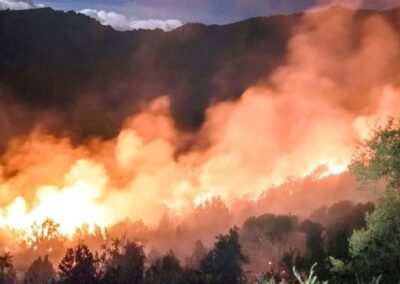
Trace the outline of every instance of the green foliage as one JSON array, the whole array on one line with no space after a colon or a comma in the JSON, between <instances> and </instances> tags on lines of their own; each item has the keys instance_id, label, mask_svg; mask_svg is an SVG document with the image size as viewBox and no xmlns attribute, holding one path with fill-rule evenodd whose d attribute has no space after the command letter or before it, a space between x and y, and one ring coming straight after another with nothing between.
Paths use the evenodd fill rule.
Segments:
<instances>
[{"instance_id":1,"label":"green foliage","mask_svg":"<svg viewBox=\"0 0 400 284\"><path fill-rule=\"evenodd\" d=\"M335 258L331 256L330 255L329 259L331 266L331 270L336 273L341 274L345 274L349 272L350 270L348 266L343 260Z\"/></svg>"},{"instance_id":2,"label":"green foliage","mask_svg":"<svg viewBox=\"0 0 400 284\"><path fill-rule=\"evenodd\" d=\"M331 206L330 210L336 217L334 221L326 228L326 249L327 255L347 261L350 259L349 248L349 239L355 229L360 229L365 227L365 221L366 213L373 211L374 207L372 203L358 204L355 206L348 202L340 202Z\"/></svg>"},{"instance_id":3,"label":"green foliage","mask_svg":"<svg viewBox=\"0 0 400 284\"><path fill-rule=\"evenodd\" d=\"M396 195L390 194L379 202L374 212L367 217L367 228L356 231L350 239L350 248L351 254L354 260L354 267L359 275L365 279L370 279L374 276L383 275L384 281L398 281L400 277L400 197Z\"/></svg>"},{"instance_id":4,"label":"green foliage","mask_svg":"<svg viewBox=\"0 0 400 284\"><path fill-rule=\"evenodd\" d=\"M239 241L238 228L234 228L230 230L228 235L221 235L217 237L217 241L214 246L214 248L201 260L201 269L208 277L211 283L216 283L218 284L227 283L234 284L243 282L243 272L240 264L246 263L248 260L242 253Z\"/></svg>"},{"instance_id":5,"label":"green foliage","mask_svg":"<svg viewBox=\"0 0 400 284\"><path fill-rule=\"evenodd\" d=\"M385 179L388 185L388 189L399 189L400 185L400 128L395 124L393 119L390 119L385 127L381 127L375 130L372 138L367 141L363 147L360 147L353 160L350 169L355 176L362 182L373 182L383 178Z\"/></svg>"},{"instance_id":6,"label":"green foliage","mask_svg":"<svg viewBox=\"0 0 400 284\"><path fill-rule=\"evenodd\" d=\"M367 224L366 228L355 231L350 240L350 252L353 259L351 265L361 280L365 281L375 276L381 275L385 282L397 282L400 278L400 197L399 193L400 183L400 127L391 118L386 126L375 131L373 136L359 151L355 157L350 168L355 176L362 182L373 182L382 179L387 183L387 191L378 203L374 212L369 215L366 220Z\"/></svg>"}]
</instances>

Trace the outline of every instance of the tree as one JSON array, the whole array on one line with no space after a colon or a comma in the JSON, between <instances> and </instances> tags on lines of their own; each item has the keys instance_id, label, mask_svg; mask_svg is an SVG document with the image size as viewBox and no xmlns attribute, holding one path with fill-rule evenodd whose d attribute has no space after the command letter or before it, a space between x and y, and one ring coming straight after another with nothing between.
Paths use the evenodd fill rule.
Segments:
<instances>
[{"instance_id":1,"label":"tree","mask_svg":"<svg viewBox=\"0 0 400 284\"><path fill-rule=\"evenodd\" d=\"M41 255L60 256L62 255L64 247L65 238L60 232L60 225L49 218L40 223L34 223L31 227L30 233L27 240L32 252L37 256Z\"/></svg>"},{"instance_id":2,"label":"tree","mask_svg":"<svg viewBox=\"0 0 400 284\"><path fill-rule=\"evenodd\" d=\"M295 277L293 273L293 267L299 267L299 266L303 267L303 259L299 252L299 251L296 250L292 248L291 247L288 251L283 254L280 260L280 265L282 266L283 270L284 271L278 270L276 271L272 269L266 273L262 279L273 279L277 282L280 283L283 279L288 280L294 280Z\"/></svg>"},{"instance_id":3,"label":"tree","mask_svg":"<svg viewBox=\"0 0 400 284\"><path fill-rule=\"evenodd\" d=\"M201 260L202 260L207 253L208 252L206 248L203 243L199 240L195 243L195 245L194 250L192 254L189 258L187 262L187 266L194 269L199 269Z\"/></svg>"},{"instance_id":4,"label":"tree","mask_svg":"<svg viewBox=\"0 0 400 284\"><path fill-rule=\"evenodd\" d=\"M171 250L168 254L156 260L149 268L146 273L145 283L158 284L162 284L166 283L173 284L183 283L183 277L184 271L179 261Z\"/></svg>"},{"instance_id":5,"label":"tree","mask_svg":"<svg viewBox=\"0 0 400 284\"><path fill-rule=\"evenodd\" d=\"M106 283L127 284L131 283L134 284L138 284L143 281L144 271L144 264L146 258L142 246L133 242L129 241L125 243L118 239L113 241L113 247L108 250L109 260L108 258L107 268L104 279Z\"/></svg>"},{"instance_id":6,"label":"tree","mask_svg":"<svg viewBox=\"0 0 400 284\"><path fill-rule=\"evenodd\" d=\"M328 211L332 217L331 223L326 227L326 239L327 255L347 261L350 259L349 248L349 239L354 231L365 227L366 223L366 214L373 211L374 207L372 203L360 204L354 205L348 202L340 202L331 206ZM342 213L334 213L334 211L340 212Z\"/></svg>"},{"instance_id":7,"label":"tree","mask_svg":"<svg viewBox=\"0 0 400 284\"><path fill-rule=\"evenodd\" d=\"M279 269L279 261L285 252L287 252L289 242L298 230L298 221L297 217L290 215L263 214L263 215L248 218L244 223L241 232L241 240L245 251L247 255L250 255L250 259L263 260L256 262L263 263L262 267L257 267L256 270L263 271L273 269ZM270 263L270 265L266 268L264 263Z\"/></svg>"},{"instance_id":8,"label":"tree","mask_svg":"<svg viewBox=\"0 0 400 284\"><path fill-rule=\"evenodd\" d=\"M229 230L229 235L221 235L217 237L217 241L214 245L214 247L201 261L201 271L208 275L212 283L228 283L233 284L243 282L243 273L241 265L248 262L247 258L242 254L241 247L239 243L239 239L238 228L234 228Z\"/></svg>"},{"instance_id":9,"label":"tree","mask_svg":"<svg viewBox=\"0 0 400 284\"><path fill-rule=\"evenodd\" d=\"M59 266L59 278L61 283L70 284L74 284L99 283L101 278L101 258L91 252L86 245L80 244L75 249L69 248L66 253Z\"/></svg>"},{"instance_id":10,"label":"tree","mask_svg":"<svg viewBox=\"0 0 400 284\"><path fill-rule=\"evenodd\" d=\"M30 266L25 274L24 283L27 284L48 284L52 283L55 278L56 273L53 267L53 265L48 258L47 254L44 259L40 257L33 262Z\"/></svg>"},{"instance_id":11,"label":"tree","mask_svg":"<svg viewBox=\"0 0 400 284\"><path fill-rule=\"evenodd\" d=\"M350 169L360 182L367 183L374 182L380 179L384 179L387 183L387 189L392 190L400 190L400 126L395 124L393 119L389 119L387 125L376 129L371 139L367 140L363 146L359 148L353 159Z\"/></svg>"},{"instance_id":12,"label":"tree","mask_svg":"<svg viewBox=\"0 0 400 284\"><path fill-rule=\"evenodd\" d=\"M11 284L15 282L15 273L12 261L12 257L11 253L7 252L6 253L0 256L0 284Z\"/></svg>"},{"instance_id":13,"label":"tree","mask_svg":"<svg viewBox=\"0 0 400 284\"><path fill-rule=\"evenodd\" d=\"M367 218L367 228L358 230L354 233L350 240L350 250L353 261L351 265L358 274L362 281L369 280L372 276L383 275L383 280L388 283L397 283L400 279L400 191L400 129L391 118L385 128L378 128L374 133L373 137L359 150L354 159L350 168L356 177L363 183L369 183L384 179L387 185L387 190L383 195L377 204L376 209Z\"/></svg>"},{"instance_id":14,"label":"tree","mask_svg":"<svg viewBox=\"0 0 400 284\"><path fill-rule=\"evenodd\" d=\"M318 263L315 270L316 275L321 279L325 279L329 276L329 272L326 268L325 263L326 254L325 252L324 245L325 241L323 236L324 230L322 226L318 223L313 222L309 220L304 220L300 227L301 231L305 233L306 248L306 252L301 261L302 267L307 269L313 265L313 264Z\"/></svg>"},{"instance_id":15,"label":"tree","mask_svg":"<svg viewBox=\"0 0 400 284\"><path fill-rule=\"evenodd\" d=\"M367 217L367 228L356 231L350 239L350 251L353 258L353 266L363 280L370 280L372 277L382 275L385 282L390 283L397 283L400 279L400 196L388 196L380 201L373 213Z\"/></svg>"}]
</instances>

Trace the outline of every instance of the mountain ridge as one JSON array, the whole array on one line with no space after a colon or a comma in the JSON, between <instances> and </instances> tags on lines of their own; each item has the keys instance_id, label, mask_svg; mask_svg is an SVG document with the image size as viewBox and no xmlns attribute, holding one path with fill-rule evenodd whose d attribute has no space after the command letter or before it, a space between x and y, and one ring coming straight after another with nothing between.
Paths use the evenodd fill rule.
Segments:
<instances>
[{"instance_id":1,"label":"mountain ridge","mask_svg":"<svg viewBox=\"0 0 400 284\"><path fill-rule=\"evenodd\" d=\"M51 7L19 11L0 11L0 105L4 110L6 121L0 122L0 132L7 141L14 136L30 132L36 125L55 135L70 135L77 144L92 137L113 138L118 133L125 118L139 110L143 104L159 96L168 95L171 102L171 112L178 127L185 131L194 131L202 125L207 107L216 101L237 99L249 87L266 78L278 67L286 62L287 46L304 14L282 15L253 18L225 25L186 24L179 28L169 32L154 30L117 31L94 20L85 15L74 12L55 11ZM380 12L364 10L356 12L356 18L361 18L374 14L383 15L398 33L400 29L400 8Z\"/></svg>"}]
</instances>

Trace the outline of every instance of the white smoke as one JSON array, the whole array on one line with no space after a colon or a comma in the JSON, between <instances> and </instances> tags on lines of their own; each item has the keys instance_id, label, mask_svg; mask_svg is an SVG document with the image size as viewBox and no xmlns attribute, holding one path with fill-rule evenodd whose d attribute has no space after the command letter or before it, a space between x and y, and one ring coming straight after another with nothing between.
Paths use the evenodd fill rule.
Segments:
<instances>
[{"instance_id":1,"label":"white smoke","mask_svg":"<svg viewBox=\"0 0 400 284\"><path fill-rule=\"evenodd\" d=\"M144 20L140 20L133 18L129 18L121 14L113 12L107 12L102 10L88 9L84 9L79 12L99 21L103 25L107 25L113 27L115 30L124 31L143 29L153 30L156 29L160 29L164 31L170 31L179 27L182 26L182 22L178 20L173 19L165 20L152 19Z\"/></svg>"}]
</instances>

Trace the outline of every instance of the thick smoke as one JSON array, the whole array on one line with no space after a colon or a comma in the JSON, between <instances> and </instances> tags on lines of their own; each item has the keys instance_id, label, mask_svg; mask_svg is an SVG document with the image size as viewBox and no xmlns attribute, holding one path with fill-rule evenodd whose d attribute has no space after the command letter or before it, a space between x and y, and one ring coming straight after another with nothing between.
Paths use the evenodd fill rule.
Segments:
<instances>
[{"instance_id":1,"label":"thick smoke","mask_svg":"<svg viewBox=\"0 0 400 284\"><path fill-rule=\"evenodd\" d=\"M109 226L128 218L155 225L166 213L178 219L189 215L198 207L215 198L219 198L234 212L243 212L262 196L267 196L270 188L272 193L289 179L300 179L308 177L316 181L344 172L359 141L369 135L369 127L386 121L388 116L395 116L400 106L398 84L399 48L398 34L387 20L378 14L371 16L340 8L304 14L287 47L286 62L248 89L235 101L215 102L205 110L204 121L196 131L186 132L176 126L176 98L172 95L157 98L126 119L117 137L105 141L98 138L91 139L85 144L73 144L68 134L64 138L47 133L38 126L27 136L14 137L2 158L1 198L0 225L27 229L33 221L41 221L49 217L60 223L63 233L71 234L75 228L85 223ZM309 198L297 204L286 202L289 195L304 196L295 190L303 187L305 192L312 186L294 186L270 205L266 202L255 204L257 212L267 211L282 212L289 211L299 213L304 207L302 202L319 206L352 195L334 190L337 181L343 181L343 187L354 187L353 180L344 178L332 179L332 184L320 182L325 186L311 185L321 190L319 194L303 194ZM157 61L143 67L151 71ZM85 208L84 214L73 208ZM146 54L143 47L137 56ZM258 68L264 69L261 58Z\"/></svg>"},{"instance_id":2,"label":"thick smoke","mask_svg":"<svg viewBox=\"0 0 400 284\"><path fill-rule=\"evenodd\" d=\"M327 5L340 5L349 7L355 9L361 9L359 8L368 9L390 9L399 6L400 2L400 1L396 0L318 0L318 6L322 6L323 7Z\"/></svg>"}]
</instances>

